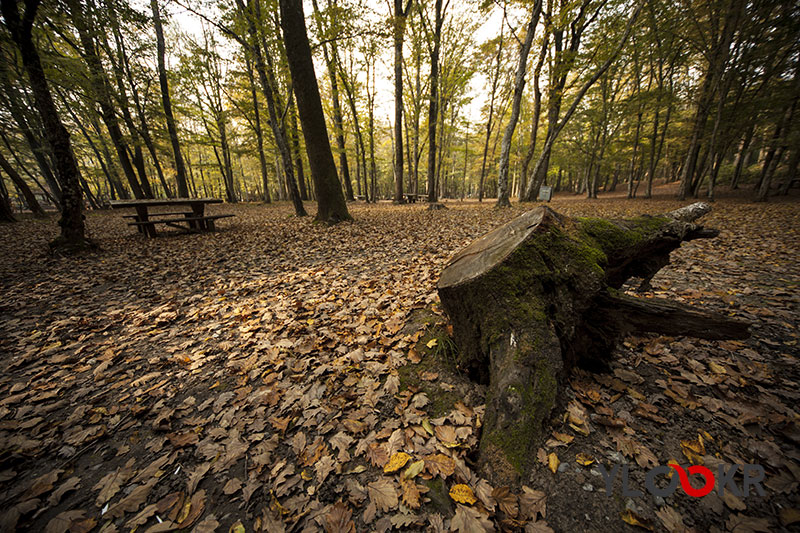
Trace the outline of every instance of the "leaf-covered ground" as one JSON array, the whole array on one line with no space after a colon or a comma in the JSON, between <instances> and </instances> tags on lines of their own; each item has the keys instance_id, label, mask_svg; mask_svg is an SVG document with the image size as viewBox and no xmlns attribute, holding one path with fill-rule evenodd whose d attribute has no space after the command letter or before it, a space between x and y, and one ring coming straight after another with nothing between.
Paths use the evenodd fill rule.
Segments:
<instances>
[{"instance_id":1,"label":"leaf-covered ground","mask_svg":"<svg viewBox=\"0 0 800 533\"><path fill-rule=\"evenodd\" d=\"M725 199L702 222L723 230L719 239L686 243L653 282L653 293L750 320L753 337L738 343L652 336L625 340L607 373L575 372L532 478L519 490L491 486L474 468L482 411L482 391L455 372L437 371L427 360L446 357L449 347L434 285L448 256L485 232L522 212L453 202L448 210L428 212L421 206L351 206L356 222L325 228L291 216L288 206L220 206L214 211L235 213L216 234L166 236L147 241L130 230L118 213L90 213L86 222L103 251L82 257L50 258L43 253L56 228L54 221L28 221L0 227L0 530L63 531L359 531L430 530L622 531L645 527L660 531L774 531L799 521L800 459L798 333L800 322L800 204L787 202L762 206ZM630 464L630 485L641 489L646 469L672 460L682 464L758 463L767 469L766 496L689 498L680 489L670 498L623 498L619 478L609 495L594 465ZM579 200L558 198L550 205L565 214L615 217L664 212L679 206L676 201Z\"/></svg>"}]
</instances>

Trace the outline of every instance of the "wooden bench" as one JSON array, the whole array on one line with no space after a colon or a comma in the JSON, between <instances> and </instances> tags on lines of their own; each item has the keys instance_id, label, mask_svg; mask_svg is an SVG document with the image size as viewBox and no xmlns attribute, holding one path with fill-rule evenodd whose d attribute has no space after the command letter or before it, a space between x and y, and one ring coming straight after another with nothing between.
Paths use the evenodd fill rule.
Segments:
<instances>
[{"instance_id":1,"label":"wooden bench","mask_svg":"<svg viewBox=\"0 0 800 533\"><path fill-rule=\"evenodd\" d=\"M162 218L165 216L171 216L171 214L156 213L145 221L137 220L128 223L128 225L137 227L140 232L145 232L145 228L157 224L162 224L189 232L208 231L215 231L215 220L236 216L232 214L225 214L201 216L189 216L166 218ZM128 216L132 217L138 218L138 216Z\"/></svg>"}]
</instances>

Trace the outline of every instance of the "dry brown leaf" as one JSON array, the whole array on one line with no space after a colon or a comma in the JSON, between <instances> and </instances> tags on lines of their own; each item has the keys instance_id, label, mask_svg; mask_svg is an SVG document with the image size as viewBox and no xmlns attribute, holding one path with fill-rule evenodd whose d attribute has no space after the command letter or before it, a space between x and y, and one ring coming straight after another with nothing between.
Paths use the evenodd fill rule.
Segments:
<instances>
[{"instance_id":1,"label":"dry brown leaf","mask_svg":"<svg viewBox=\"0 0 800 533\"><path fill-rule=\"evenodd\" d=\"M522 486L522 493L519 498L520 504L521 518L536 520L538 514L542 518L546 518L546 497L545 492L534 490L527 486Z\"/></svg>"},{"instance_id":2,"label":"dry brown leaf","mask_svg":"<svg viewBox=\"0 0 800 533\"><path fill-rule=\"evenodd\" d=\"M621 517L623 521L631 525L636 526L653 532L653 526L651 522L638 514L629 509L627 509L621 513Z\"/></svg>"},{"instance_id":3,"label":"dry brown leaf","mask_svg":"<svg viewBox=\"0 0 800 533\"><path fill-rule=\"evenodd\" d=\"M211 467L211 462L207 462L199 465L195 468L189 476L187 482L187 494L193 494L197 487Z\"/></svg>"},{"instance_id":4,"label":"dry brown leaf","mask_svg":"<svg viewBox=\"0 0 800 533\"><path fill-rule=\"evenodd\" d=\"M544 521L537 521L535 522L529 522L525 527L525 533L554 533L554 530Z\"/></svg>"},{"instance_id":5,"label":"dry brown leaf","mask_svg":"<svg viewBox=\"0 0 800 533\"><path fill-rule=\"evenodd\" d=\"M57 469L49 472L33 481L30 487L25 492L21 498L25 499L35 498L50 491L53 487L58 478L63 471L64 470Z\"/></svg>"},{"instance_id":6,"label":"dry brown leaf","mask_svg":"<svg viewBox=\"0 0 800 533\"><path fill-rule=\"evenodd\" d=\"M420 506L420 492L413 479L407 479L401 479L402 499L404 504L411 509L418 509Z\"/></svg>"},{"instance_id":7,"label":"dry brown leaf","mask_svg":"<svg viewBox=\"0 0 800 533\"><path fill-rule=\"evenodd\" d=\"M242 483L240 479L236 478L230 478L223 488L223 493L229 496L239 491L242 487Z\"/></svg>"},{"instance_id":8,"label":"dry brown leaf","mask_svg":"<svg viewBox=\"0 0 800 533\"><path fill-rule=\"evenodd\" d=\"M462 505L457 505L456 511L451 523L451 531L456 531L459 533L486 533L495 531L493 523L483 514L476 509Z\"/></svg>"},{"instance_id":9,"label":"dry brown leaf","mask_svg":"<svg viewBox=\"0 0 800 533\"><path fill-rule=\"evenodd\" d=\"M678 511L671 507L665 506L655 512L656 515L669 533L690 533L691 530L684 525L683 519Z\"/></svg>"},{"instance_id":10,"label":"dry brown leaf","mask_svg":"<svg viewBox=\"0 0 800 533\"><path fill-rule=\"evenodd\" d=\"M455 470L455 463L453 459L443 454L435 454L424 457L425 467L433 476L440 475L443 479L453 474Z\"/></svg>"},{"instance_id":11,"label":"dry brown leaf","mask_svg":"<svg viewBox=\"0 0 800 533\"><path fill-rule=\"evenodd\" d=\"M492 495L498 504L501 510L508 516L516 519L519 509L517 496L510 491L509 487L496 487L493 492Z\"/></svg>"},{"instance_id":12,"label":"dry brown leaf","mask_svg":"<svg viewBox=\"0 0 800 533\"><path fill-rule=\"evenodd\" d=\"M371 483L367 485L370 501L380 508L382 512L386 512L394 508L398 505L398 501L397 492L394 484L391 479L383 478Z\"/></svg>"},{"instance_id":13,"label":"dry brown leaf","mask_svg":"<svg viewBox=\"0 0 800 533\"><path fill-rule=\"evenodd\" d=\"M105 515L111 518L118 518L124 515L125 513L138 511L139 507L145 502L153 486L157 483L158 479L154 478L146 484L137 486L126 496L117 503L109 507Z\"/></svg>"},{"instance_id":14,"label":"dry brown leaf","mask_svg":"<svg viewBox=\"0 0 800 533\"><path fill-rule=\"evenodd\" d=\"M323 525L325 529L326 533L355 533L355 525L352 519L352 513L346 503L340 501L333 505L325 516Z\"/></svg>"},{"instance_id":15,"label":"dry brown leaf","mask_svg":"<svg viewBox=\"0 0 800 533\"><path fill-rule=\"evenodd\" d=\"M52 507L58 504L66 493L76 490L80 485L80 477L73 476L68 479L57 488L50 496L47 503Z\"/></svg>"},{"instance_id":16,"label":"dry brown leaf","mask_svg":"<svg viewBox=\"0 0 800 533\"><path fill-rule=\"evenodd\" d=\"M179 516L178 528L183 529L188 527L198 520L203 513L205 508L206 495L205 490L200 490L191 497L189 513L181 520Z\"/></svg>"},{"instance_id":17,"label":"dry brown leaf","mask_svg":"<svg viewBox=\"0 0 800 533\"><path fill-rule=\"evenodd\" d=\"M765 518L759 518L747 516L737 512L736 516L732 514L726 522L725 525L730 533L769 533L771 530L769 520Z\"/></svg>"},{"instance_id":18,"label":"dry brown leaf","mask_svg":"<svg viewBox=\"0 0 800 533\"><path fill-rule=\"evenodd\" d=\"M59 514L49 521L44 530L44 533L66 533L70 528L73 522L79 521L86 515L85 511L79 510L71 510L69 511L65 511Z\"/></svg>"}]
</instances>

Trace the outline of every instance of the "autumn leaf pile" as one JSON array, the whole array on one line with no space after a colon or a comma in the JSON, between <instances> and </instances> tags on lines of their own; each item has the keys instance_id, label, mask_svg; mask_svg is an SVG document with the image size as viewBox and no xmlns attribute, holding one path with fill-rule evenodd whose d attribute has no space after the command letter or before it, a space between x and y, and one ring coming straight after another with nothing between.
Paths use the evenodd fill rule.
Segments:
<instances>
[{"instance_id":1,"label":"autumn leaf pile","mask_svg":"<svg viewBox=\"0 0 800 533\"><path fill-rule=\"evenodd\" d=\"M426 212L423 206L352 206L355 222L327 228L291 216L288 206L217 206L215 212L235 212L216 234L170 235L148 241L132 232L117 213L89 214L88 228L103 250L95 255L53 259L43 253L54 231L54 221L28 221L0 227L0 500L0 528L42 531L364 531L419 530L474 532L504 530L618 530L634 527L673 531L767 531L798 521L797 485L800 480L797 354L800 209L793 203L761 206L721 201L705 222L724 231L715 241L690 243L675 254L674 264L653 280L653 293L753 321L753 338L738 343L651 336L627 339L607 372L576 371L540 451L535 475L517 488L491 486L475 466L483 409L479 394L463 396L443 413L435 412L431 395L401 379L403 369L423 361L429 351L417 351L427 326L408 326L414 310L440 312L434 285L448 257L475 238L521 212L453 202L448 210ZM679 492L663 501L609 497L592 467L630 462L634 483L650 466L668 463L759 463L767 467L767 497L692 500ZM672 210L678 203L560 200L552 206L569 215L626 216ZM447 375L428 371L418 374L438 391L460 391Z\"/></svg>"}]
</instances>

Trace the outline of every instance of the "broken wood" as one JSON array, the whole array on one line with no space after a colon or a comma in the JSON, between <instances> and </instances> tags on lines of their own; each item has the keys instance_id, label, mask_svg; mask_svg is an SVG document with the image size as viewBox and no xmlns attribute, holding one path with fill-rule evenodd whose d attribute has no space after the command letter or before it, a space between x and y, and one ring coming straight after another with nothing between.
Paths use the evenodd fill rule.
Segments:
<instances>
[{"instance_id":1,"label":"broken wood","mask_svg":"<svg viewBox=\"0 0 800 533\"><path fill-rule=\"evenodd\" d=\"M654 332L670 335L687 335L709 339L739 339L748 337L747 323L661 299L639 299L622 293L619 289L629 278L640 278L645 288L652 277L669 262L669 254L685 240L716 237L718 232L693 223L712 209L707 204L697 203L663 215L613 221L599 218L568 218L546 207L534 209L481 237L451 259L437 283L440 300L451 321L460 365L475 379L488 385L479 462L485 475L495 483L508 484L528 475L544 433L543 428L558 400L558 393L570 370L580 361L604 359L627 333Z\"/></svg>"}]
</instances>

